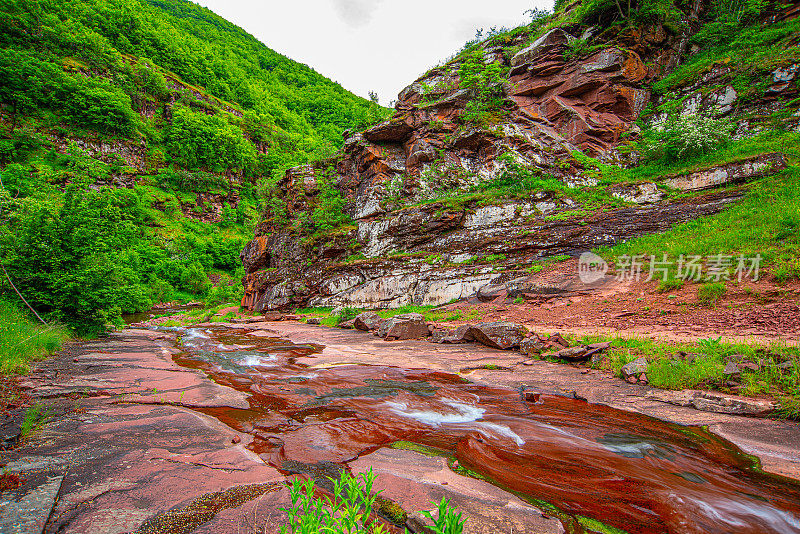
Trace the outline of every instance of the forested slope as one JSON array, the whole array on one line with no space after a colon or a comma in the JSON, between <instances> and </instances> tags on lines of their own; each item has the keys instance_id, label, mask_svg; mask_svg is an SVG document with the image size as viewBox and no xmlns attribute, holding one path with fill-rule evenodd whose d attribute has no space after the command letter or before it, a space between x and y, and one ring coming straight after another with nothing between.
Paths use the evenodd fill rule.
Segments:
<instances>
[{"instance_id":1,"label":"forested slope","mask_svg":"<svg viewBox=\"0 0 800 534\"><path fill-rule=\"evenodd\" d=\"M238 263L238 253L256 221L259 202L256 192L257 179L283 173L284 168L328 155L342 143L342 130L367 126L383 117L386 110L349 92L309 68L272 51L249 34L206 9L182 0L74 0L1 0L0 5L0 215L0 258L18 287L41 313L92 331L125 313L148 308L152 303L181 295L207 296L212 281L223 275L233 275ZM235 289L223 280L208 298L222 298ZM0 292L13 298L7 280L3 280Z\"/></svg>"}]
</instances>

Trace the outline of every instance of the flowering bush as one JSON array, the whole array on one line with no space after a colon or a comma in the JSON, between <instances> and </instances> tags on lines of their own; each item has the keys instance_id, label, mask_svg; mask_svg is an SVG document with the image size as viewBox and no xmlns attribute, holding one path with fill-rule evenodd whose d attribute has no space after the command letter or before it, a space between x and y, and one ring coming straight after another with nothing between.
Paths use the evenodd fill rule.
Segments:
<instances>
[{"instance_id":1,"label":"flowering bush","mask_svg":"<svg viewBox=\"0 0 800 534\"><path fill-rule=\"evenodd\" d=\"M735 124L731 119L725 118L718 119L702 113L691 115L672 115L665 122L643 130L638 148L646 160L664 160L669 163L690 159L706 154L717 148L729 140Z\"/></svg>"}]
</instances>

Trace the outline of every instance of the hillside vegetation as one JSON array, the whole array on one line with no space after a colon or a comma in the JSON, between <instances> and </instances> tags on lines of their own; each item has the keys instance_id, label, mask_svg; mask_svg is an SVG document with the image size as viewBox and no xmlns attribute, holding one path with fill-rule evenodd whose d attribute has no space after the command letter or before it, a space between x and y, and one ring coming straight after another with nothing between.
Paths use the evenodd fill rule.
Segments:
<instances>
[{"instance_id":1,"label":"hillside vegetation","mask_svg":"<svg viewBox=\"0 0 800 534\"><path fill-rule=\"evenodd\" d=\"M97 332L126 313L148 309L153 303L177 298L219 301L237 297L239 252L257 221L260 203L255 186L259 177L282 173L285 168L328 155L341 144L343 129L364 127L384 117L385 109L354 95L309 68L272 51L243 30L198 5L182 0L1 0L0 9L0 258L17 286L36 309L49 320L61 321L82 332ZM0 292L17 301L3 276Z\"/></svg>"}]
</instances>

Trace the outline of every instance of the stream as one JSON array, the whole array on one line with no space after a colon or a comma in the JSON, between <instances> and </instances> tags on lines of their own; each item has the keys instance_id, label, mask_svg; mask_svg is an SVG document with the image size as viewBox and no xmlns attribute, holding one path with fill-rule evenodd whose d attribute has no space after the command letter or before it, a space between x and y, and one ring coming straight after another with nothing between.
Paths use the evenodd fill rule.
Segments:
<instances>
[{"instance_id":1,"label":"stream","mask_svg":"<svg viewBox=\"0 0 800 534\"><path fill-rule=\"evenodd\" d=\"M173 357L179 365L202 370L216 382L249 394L250 409L202 409L236 430L251 434L255 440L248 446L266 462L285 472L297 472L297 466L341 465L397 443L412 443L447 457L451 469L466 476L479 476L533 504L555 507L568 532L584 531L575 518L587 517L630 533L703 532L728 533L800 533L800 482L758 471L756 461L731 443L699 427L671 424L650 417L555 395L471 383L460 376L437 371L373 365L344 365L320 369L297 362L322 350L322 346L294 344L279 338L255 338L242 331L223 328L170 328L179 333L183 352Z\"/></svg>"}]
</instances>

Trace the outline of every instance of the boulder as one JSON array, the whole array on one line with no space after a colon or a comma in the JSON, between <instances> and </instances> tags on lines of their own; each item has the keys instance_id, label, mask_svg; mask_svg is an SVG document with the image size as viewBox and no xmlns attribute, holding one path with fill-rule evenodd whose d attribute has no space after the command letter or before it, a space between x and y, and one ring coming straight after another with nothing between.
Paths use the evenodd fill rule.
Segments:
<instances>
[{"instance_id":1,"label":"boulder","mask_svg":"<svg viewBox=\"0 0 800 534\"><path fill-rule=\"evenodd\" d=\"M738 375L740 372L738 365L735 362L731 361L726 364L723 373L726 377L732 377Z\"/></svg>"},{"instance_id":2,"label":"boulder","mask_svg":"<svg viewBox=\"0 0 800 534\"><path fill-rule=\"evenodd\" d=\"M452 344L459 344L474 341L474 336L470 333L471 325L462 325L450 331L442 338L441 343Z\"/></svg>"},{"instance_id":3,"label":"boulder","mask_svg":"<svg viewBox=\"0 0 800 534\"><path fill-rule=\"evenodd\" d=\"M347 329L353 329L354 327L354 321L355 320L352 319L345 321L337 325L338 328Z\"/></svg>"},{"instance_id":4,"label":"boulder","mask_svg":"<svg viewBox=\"0 0 800 534\"><path fill-rule=\"evenodd\" d=\"M648 362L646 357L641 357L637 359L622 366L621 370L622 376L626 378L634 377L634 379L638 380L637 376L648 371Z\"/></svg>"},{"instance_id":5,"label":"boulder","mask_svg":"<svg viewBox=\"0 0 800 534\"><path fill-rule=\"evenodd\" d=\"M421 339L426 338L430 334L427 323L422 315L417 313L409 313L395 316L387 320L378 328L377 335L382 338L389 340Z\"/></svg>"},{"instance_id":6,"label":"boulder","mask_svg":"<svg viewBox=\"0 0 800 534\"><path fill-rule=\"evenodd\" d=\"M520 352L524 355L536 354L540 354L544 348L544 343L538 338L539 337L535 335L524 339L520 344Z\"/></svg>"},{"instance_id":7,"label":"boulder","mask_svg":"<svg viewBox=\"0 0 800 534\"><path fill-rule=\"evenodd\" d=\"M468 333L477 341L485 345L495 348L505 350L520 346L521 342L524 340L528 333L526 328L513 322L501 321L491 322L480 323L470 328Z\"/></svg>"},{"instance_id":8,"label":"boulder","mask_svg":"<svg viewBox=\"0 0 800 534\"><path fill-rule=\"evenodd\" d=\"M366 331L370 331L378 329L383 324L384 320L377 313L371 312L364 312L357 315L354 319L354 327L359 330Z\"/></svg>"},{"instance_id":9,"label":"boulder","mask_svg":"<svg viewBox=\"0 0 800 534\"><path fill-rule=\"evenodd\" d=\"M321 322L320 318L316 317L311 317L306 320L306 324L315 325L319 325L322 323Z\"/></svg>"},{"instance_id":10,"label":"boulder","mask_svg":"<svg viewBox=\"0 0 800 534\"><path fill-rule=\"evenodd\" d=\"M577 346L563 349L555 353L554 356L565 360L574 362L586 360L589 356L588 355L588 351L585 347L581 346Z\"/></svg>"}]
</instances>

